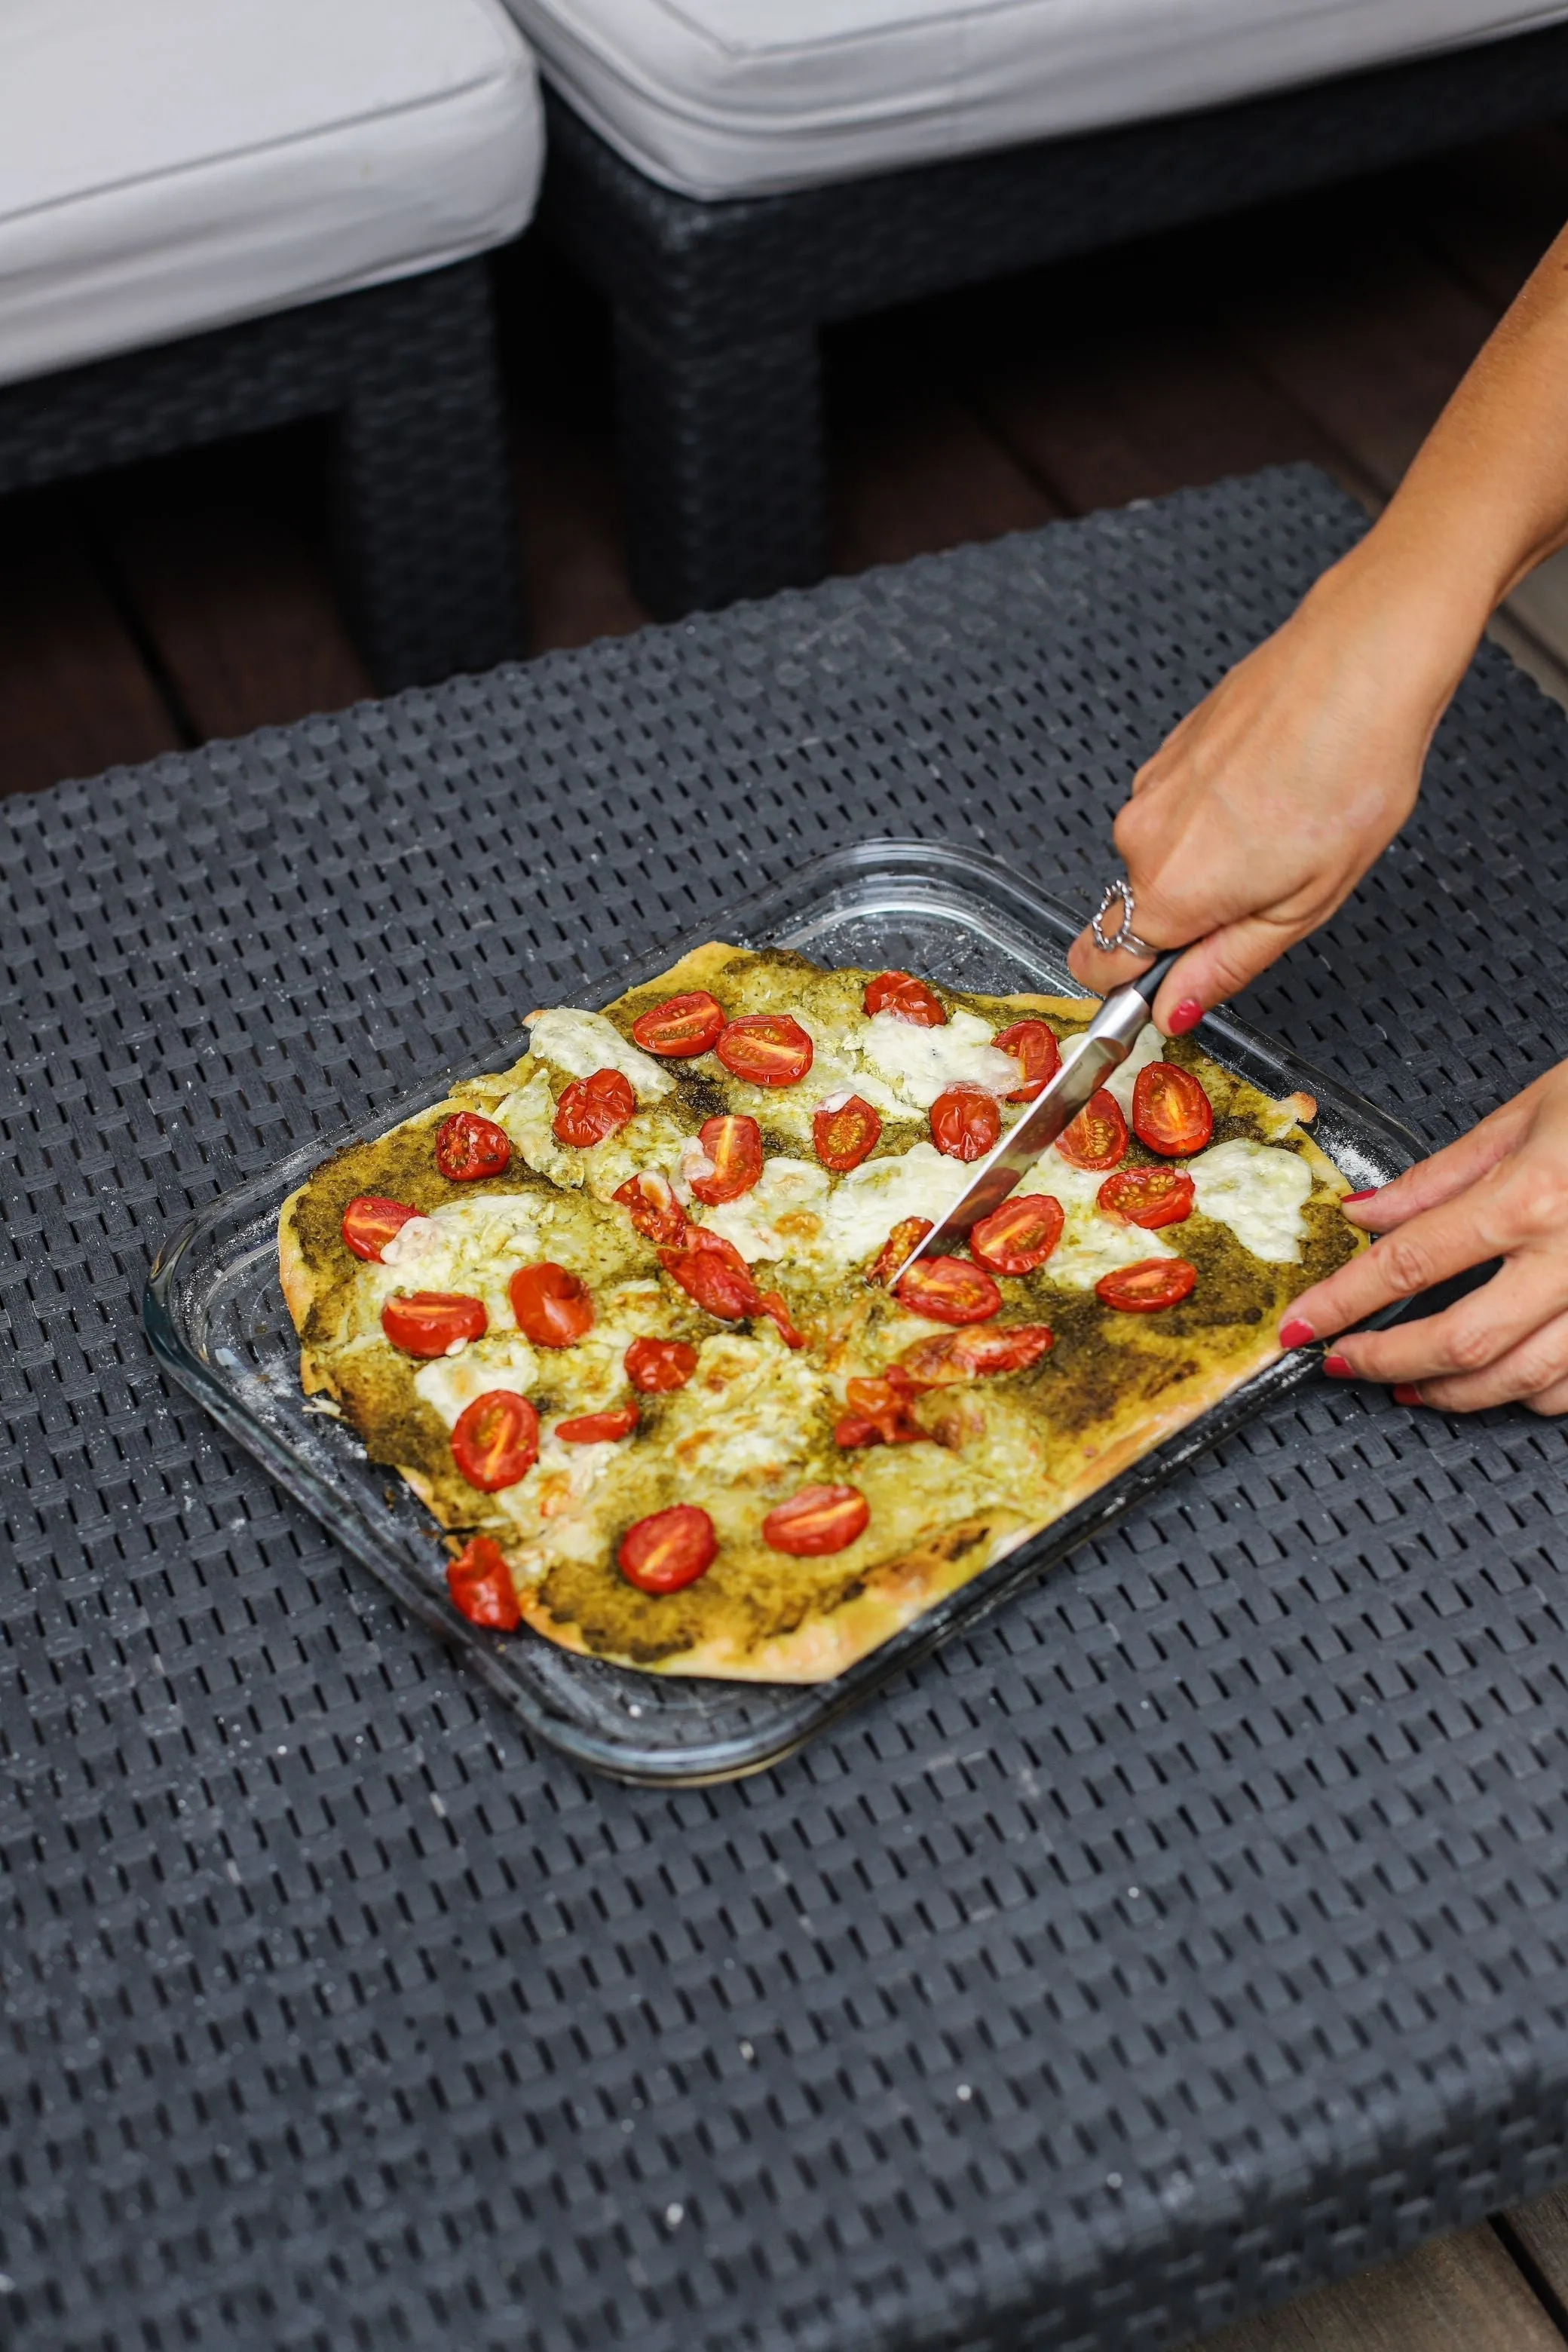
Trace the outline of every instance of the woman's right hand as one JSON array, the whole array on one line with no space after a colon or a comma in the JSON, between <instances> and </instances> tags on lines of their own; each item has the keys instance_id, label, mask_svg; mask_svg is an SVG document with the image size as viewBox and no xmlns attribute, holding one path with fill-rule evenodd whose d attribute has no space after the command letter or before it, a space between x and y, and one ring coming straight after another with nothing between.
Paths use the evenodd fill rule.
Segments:
<instances>
[{"instance_id":1,"label":"woman's right hand","mask_svg":"<svg viewBox=\"0 0 1568 2352\"><path fill-rule=\"evenodd\" d=\"M1388 844L1413 808L1430 738L1469 656L1485 614L1382 551L1375 533L1320 581L1287 623L1238 664L1180 724L1136 776L1131 797L1116 818L1115 839L1135 898L1137 933L1153 947L1194 943L1161 987L1153 1016L1165 1034L1181 1034L1328 919ZM1124 953L1104 954L1087 930L1075 944L1070 965L1079 981L1101 994L1141 969Z\"/></svg>"}]
</instances>

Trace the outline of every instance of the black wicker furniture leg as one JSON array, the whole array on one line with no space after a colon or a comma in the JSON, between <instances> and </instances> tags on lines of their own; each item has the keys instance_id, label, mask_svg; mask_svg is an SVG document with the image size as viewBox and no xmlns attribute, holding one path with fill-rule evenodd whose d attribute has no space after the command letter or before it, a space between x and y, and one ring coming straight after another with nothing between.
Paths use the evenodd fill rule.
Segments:
<instances>
[{"instance_id":1,"label":"black wicker furniture leg","mask_svg":"<svg viewBox=\"0 0 1568 2352\"><path fill-rule=\"evenodd\" d=\"M513 509L502 425L487 268L477 260L0 388L0 494L313 416L334 419L333 501L343 596L373 672L383 689L436 681L461 668L482 668L521 649Z\"/></svg>"},{"instance_id":2,"label":"black wicker furniture leg","mask_svg":"<svg viewBox=\"0 0 1568 2352\"><path fill-rule=\"evenodd\" d=\"M1228 106L786 194L700 203L656 184L601 141L557 95L549 100L549 158L541 218L552 236L607 295L616 314L622 445L634 583L661 618L819 577L826 562L821 398L816 344L824 325L1404 161L1568 110L1568 26L1559 26Z\"/></svg>"}]
</instances>

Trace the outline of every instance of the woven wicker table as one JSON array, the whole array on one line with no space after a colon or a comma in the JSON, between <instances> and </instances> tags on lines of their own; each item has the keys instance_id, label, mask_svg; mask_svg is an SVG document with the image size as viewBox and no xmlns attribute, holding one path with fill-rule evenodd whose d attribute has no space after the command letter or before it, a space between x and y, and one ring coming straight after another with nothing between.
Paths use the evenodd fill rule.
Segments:
<instances>
[{"instance_id":1,"label":"woven wicker table","mask_svg":"<svg viewBox=\"0 0 1568 2352\"><path fill-rule=\"evenodd\" d=\"M135 1298L160 1232L239 1172L388 1097L411 1072L816 849L868 831L965 836L1087 895L1132 761L1354 532L1356 518L1321 475L1295 469L883 573L7 803L0 810L3 1524L0 2309L26 2352L340 2352L353 2345L465 2352L859 2352L863 2347L1154 2347L1530 2192L1567 2170L1568 1430L1508 1412L1453 1424L1357 1391L1310 1391L795 1762L758 1780L670 1797L589 1780L542 1753L154 1373ZM1489 650L1440 736L1424 811L1349 908L1256 992L1256 1016L1439 1139L1568 1047L1563 719Z\"/></svg>"}]
</instances>

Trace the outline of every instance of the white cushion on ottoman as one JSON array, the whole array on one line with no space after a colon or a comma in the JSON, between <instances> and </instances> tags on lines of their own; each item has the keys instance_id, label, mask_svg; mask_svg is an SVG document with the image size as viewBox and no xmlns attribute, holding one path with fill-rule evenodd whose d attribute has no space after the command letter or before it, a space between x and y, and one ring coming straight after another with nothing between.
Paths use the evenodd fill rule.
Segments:
<instances>
[{"instance_id":1,"label":"white cushion on ottoman","mask_svg":"<svg viewBox=\"0 0 1568 2352\"><path fill-rule=\"evenodd\" d=\"M532 209L542 153L538 96L530 56L499 0L0 0L0 381L7 381L434 268L500 243L521 228Z\"/></svg>"},{"instance_id":2,"label":"white cushion on ottoman","mask_svg":"<svg viewBox=\"0 0 1568 2352\"><path fill-rule=\"evenodd\" d=\"M1038 138L1188 110L1563 19L1568 6L1518 0L508 0L536 47L546 76L607 141L655 180L700 198L794 189Z\"/></svg>"}]
</instances>

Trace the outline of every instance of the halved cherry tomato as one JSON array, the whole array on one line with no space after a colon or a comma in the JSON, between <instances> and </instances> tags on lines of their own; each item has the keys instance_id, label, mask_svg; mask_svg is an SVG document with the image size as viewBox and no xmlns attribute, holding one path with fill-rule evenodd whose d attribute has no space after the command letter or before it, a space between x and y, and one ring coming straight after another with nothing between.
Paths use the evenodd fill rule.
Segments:
<instances>
[{"instance_id":1,"label":"halved cherry tomato","mask_svg":"<svg viewBox=\"0 0 1568 2352\"><path fill-rule=\"evenodd\" d=\"M1184 1171L1163 1165L1146 1165L1121 1170L1107 1178L1097 1194L1098 1206L1107 1214L1149 1231L1184 1220L1191 1214L1194 1197L1194 1180Z\"/></svg>"},{"instance_id":2,"label":"halved cherry tomato","mask_svg":"<svg viewBox=\"0 0 1568 2352\"><path fill-rule=\"evenodd\" d=\"M351 1251L363 1261L380 1262L384 1247L409 1220L422 1213L413 1207L384 1196L358 1196L347 1204L342 1221L342 1237Z\"/></svg>"},{"instance_id":3,"label":"halved cherry tomato","mask_svg":"<svg viewBox=\"0 0 1568 2352\"><path fill-rule=\"evenodd\" d=\"M623 1406L574 1418L557 1423L553 1434L559 1439L569 1444L584 1444L617 1441L631 1433L637 1426L640 1417L639 1408L633 1402Z\"/></svg>"},{"instance_id":4,"label":"halved cherry tomato","mask_svg":"<svg viewBox=\"0 0 1568 2352\"><path fill-rule=\"evenodd\" d=\"M1158 1061L1148 1064L1138 1075L1133 1090L1132 1128L1139 1139L1150 1149L1170 1157L1185 1157L1205 1148L1213 1134L1214 1115L1211 1104L1200 1082L1192 1073L1177 1065Z\"/></svg>"},{"instance_id":5,"label":"halved cherry tomato","mask_svg":"<svg viewBox=\"0 0 1568 2352\"><path fill-rule=\"evenodd\" d=\"M561 1143L585 1150L615 1135L636 1114L637 1096L629 1079L619 1070L605 1068L571 1081L557 1101L552 1130Z\"/></svg>"},{"instance_id":6,"label":"halved cherry tomato","mask_svg":"<svg viewBox=\"0 0 1568 2352\"><path fill-rule=\"evenodd\" d=\"M687 1342L662 1340L644 1337L632 1340L625 1354L624 1366L629 1380L638 1390L647 1393L675 1391L686 1385L698 1367L698 1350Z\"/></svg>"},{"instance_id":7,"label":"halved cherry tomato","mask_svg":"<svg viewBox=\"0 0 1568 2352\"><path fill-rule=\"evenodd\" d=\"M989 1330L963 1330L918 1340L902 1350L899 1367L918 1388L939 1386L966 1380L996 1376L1026 1369L1042 1358L1053 1346L1053 1334L1047 1327L1021 1325Z\"/></svg>"},{"instance_id":8,"label":"halved cherry tomato","mask_svg":"<svg viewBox=\"0 0 1568 2352\"><path fill-rule=\"evenodd\" d=\"M734 1076L760 1087L775 1087L795 1084L808 1073L814 1057L814 1043L805 1029L790 1015L763 1014L745 1015L727 1024L714 1047L718 1060Z\"/></svg>"},{"instance_id":9,"label":"halved cherry tomato","mask_svg":"<svg viewBox=\"0 0 1568 2352\"><path fill-rule=\"evenodd\" d=\"M784 1343L791 1349L798 1349L806 1344L805 1339L793 1324L784 1295L777 1290L761 1295L759 1304L761 1312L773 1323Z\"/></svg>"},{"instance_id":10,"label":"halved cherry tomato","mask_svg":"<svg viewBox=\"0 0 1568 2352\"><path fill-rule=\"evenodd\" d=\"M711 1564L718 1549L716 1533L709 1513L693 1505L675 1505L634 1523L622 1537L616 1554L620 1568L629 1582L645 1592L658 1595L671 1593L698 1580Z\"/></svg>"},{"instance_id":11,"label":"halved cherry tomato","mask_svg":"<svg viewBox=\"0 0 1568 2352\"><path fill-rule=\"evenodd\" d=\"M899 1221L864 1276L868 1283L884 1286L933 1229L931 1220L911 1217Z\"/></svg>"},{"instance_id":12,"label":"halved cherry tomato","mask_svg":"<svg viewBox=\"0 0 1568 2352\"><path fill-rule=\"evenodd\" d=\"M950 1255L920 1258L898 1282L895 1296L912 1311L942 1323L968 1326L986 1320L999 1310L1003 1300L995 1283L983 1267Z\"/></svg>"},{"instance_id":13,"label":"halved cherry tomato","mask_svg":"<svg viewBox=\"0 0 1568 2352\"><path fill-rule=\"evenodd\" d=\"M1128 1146L1128 1129L1118 1101L1107 1089L1099 1089L1058 1139L1055 1148L1070 1165L1087 1170L1109 1169L1116 1166Z\"/></svg>"},{"instance_id":14,"label":"halved cherry tomato","mask_svg":"<svg viewBox=\"0 0 1568 2352\"><path fill-rule=\"evenodd\" d=\"M865 1012L868 1016L886 1010L911 1024L925 1027L946 1025L948 1016L939 999L927 984L900 971L889 971L877 975L868 983L863 999Z\"/></svg>"},{"instance_id":15,"label":"halved cherry tomato","mask_svg":"<svg viewBox=\"0 0 1568 2352\"><path fill-rule=\"evenodd\" d=\"M688 1221L666 1177L656 1171L643 1171L626 1180L612 1195L613 1201L627 1209L635 1230L661 1246L680 1246L688 1232Z\"/></svg>"},{"instance_id":16,"label":"halved cherry tomato","mask_svg":"<svg viewBox=\"0 0 1568 2352\"><path fill-rule=\"evenodd\" d=\"M456 1465L467 1482L484 1492L499 1492L520 1482L538 1457L540 1420L531 1402L508 1390L483 1393L465 1407L451 1433L450 1445Z\"/></svg>"},{"instance_id":17,"label":"halved cherry tomato","mask_svg":"<svg viewBox=\"0 0 1568 2352\"><path fill-rule=\"evenodd\" d=\"M539 1262L519 1269L509 1280L509 1294L519 1329L534 1344L562 1349L576 1344L594 1325L595 1311L587 1287L579 1278L552 1262Z\"/></svg>"},{"instance_id":18,"label":"halved cherry tomato","mask_svg":"<svg viewBox=\"0 0 1568 2352\"><path fill-rule=\"evenodd\" d=\"M697 1138L703 1154L711 1164L711 1173L689 1179L692 1196L708 1205L718 1205L741 1197L755 1184L763 1172L763 1158L761 1131L756 1120L748 1115L719 1115L704 1121Z\"/></svg>"},{"instance_id":19,"label":"halved cherry tomato","mask_svg":"<svg viewBox=\"0 0 1568 2352\"><path fill-rule=\"evenodd\" d=\"M485 1307L479 1299L461 1295L422 1292L388 1298L380 1314L384 1332L392 1344L411 1356L431 1359L445 1356L459 1345L484 1337L488 1320Z\"/></svg>"},{"instance_id":20,"label":"halved cherry tomato","mask_svg":"<svg viewBox=\"0 0 1568 2352\"><path fill-rule=\"evenodd\" d=\"M972 1258L993 1274L1016 1276L1030 1272L1044 1264L1055 1249L1065 1225L1065 1213L1059 1202L1050 1195L1014 1195L973 1226L969 1236Z\"/></svg>"},{"instance_id":21,"label":"halved cherry tomato","mask_svg":"<svg viewBox=\"0 0 1568 2352\"><path fill-rule=\"evenodd\" d=\"M731 1258L710 1246L693 1246L684 1251L665 1254L664 1262L672 1277L700 1307L721 1319L736 1320L762 1312L762 1302L749 1268L736 1252Z\"/></svg>"},{"instance_id":22,"label":"halved cherry tomato","mask_svg":"<svg viewBox=\"0 0 1568 2352\"><path fill-rule=\"evenodd\" d=\"M450 1596L457 1609L474 1623L492 1630L513 1631L521 1622L515 1591L504 1556L490 1538L474 1537L447 1566L447 1574Z\"/></svg>"},{"instance_id":23,"label":"halved cherry tomato","mask_svg":"<svg viewBox=\"0 0 1568 2352\"><path fill-rule=\"evenodd\" d=\"M637 1043L649 1052L666 1058L691 1058L705 1053L716 1044L726 1024L722 1009L708 992L700 990L677 994L645 1011L632 1024L632 1036Z\"/></svg>"},{"instance_id":24,"label":"halved cherry tomato","mask_svg":"<svg viewBox=\"0 0 1568 2352\"><path fill-rule=\"evenodd\" d=\"M940 1150L964 1162L982 1159L996 1141L1001 1129L1001 1112L994 1098L979 1088L963 1085L945 1090L933 1101L929 1115L931 1136Z\"/></svg>"},{"instance_id":25,"label":"halved cherry tomato","mask_svg":"<svg viewBox=\"0 0 1568 2352\"><path fill-rule=\"evenodd\" d=\"M863 1533L870 1518L869 1506L861 1492L849 1486L813 1486L802 1489L764 1516L762 1530L764 1541L773 1549L796 1557L820 1557L841 1551Z\"/></svg>"},{"instance_id":26,"label":"halved cherry tomato","mask_svg":"<svg viewBox=\"0 0 1568 2352\"><path fill-rule=\"evenodd\" d=\"M439 1173L452 1181L466 1181L502 1173L510 1160L511 1144L503 1128L477 1113L463 1111L447 1118L436 1131L435 1158Z\"/></svg>"},{"instance_id":27,"label":"halved cherry tomato","mask_svg":"<svg viewBox=\"0 0 1568 2352\"><path fill-rule=\"evenodd\" d=\"M1152 1312L1173 1306L1190 1296L1196 1284L1196 1268L1180 1257L1150 1259L1118 1268L1100 1277L1095 1285L1096 1295L1104 1306L1128 1312Z\"/></svg>"},{"instance_id":28,"label":"halved cherry tomato","mask_svg":"<svg viewBox=\"0 0 1568 2352\"><path fill-rule=\"evenodd\" d=\"M993 1041L997 1048L1011 1055L1021 1066L1021 1084L1005 1098L1011 1103L1029 1102L1038 1097L1061 1063L1059 1048L1055 1034L1043 1020L1030 1018L1018 1022L998 1034Z\"/></svg>"},{"instance_id":29,"label":"halved cherry tomato","mask_svg":"<svg viewBox=\"0 0 1568 2352\"><path fill-rule=\"evenodd\" d=\"M860 1164L874 1149L881 1134L881 1120L876 1110L860 1097L852 1095L830 1108L825 1104L813 1116L813 1146L819 1162L835 1172L847 1172Z\"/></svg>"},{"instance_id":30,"label":"halved cherry tomato","mask_svg":"<svg viewBox=\"0 0 1568 2352\"><path fill-rule=\"evenodd\" d=\"M835 1443L844 1450L877 1444L893 1444L923 1440L928 1433L911 1418L910 1406L918 1386L896 1365L883 1377L856 1377L847 1382L846 1400L850 1411L835 1427Z\"/></svg>"}]
</instances>

